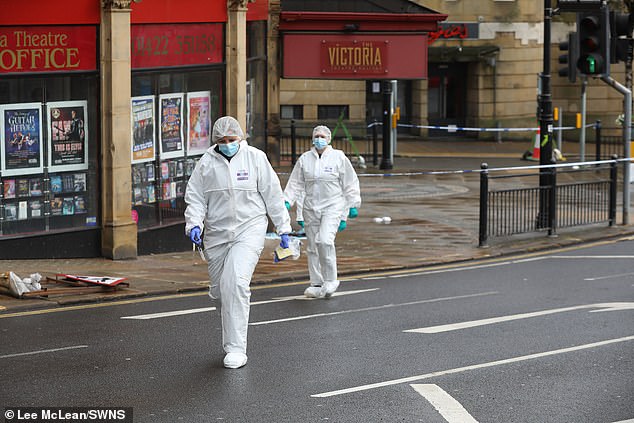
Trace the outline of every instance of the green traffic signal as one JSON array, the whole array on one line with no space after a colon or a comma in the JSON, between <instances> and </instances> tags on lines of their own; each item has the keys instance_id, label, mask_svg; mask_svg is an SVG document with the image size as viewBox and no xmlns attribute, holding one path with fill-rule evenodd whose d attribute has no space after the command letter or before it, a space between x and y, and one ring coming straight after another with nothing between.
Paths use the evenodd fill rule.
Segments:
<instances>
[{"instance_id":1,"label":"green traffic signal","mask_svg":"<svg viewBox=\"0 0 634 423\"><path fill-rule=\"evenodd\" d=\"M596 64L595 59L591 56L590 56L586 58L588 69L588 70L590 74L594 74L596 70L595 66Z\"/></svg>"}]
</instances>

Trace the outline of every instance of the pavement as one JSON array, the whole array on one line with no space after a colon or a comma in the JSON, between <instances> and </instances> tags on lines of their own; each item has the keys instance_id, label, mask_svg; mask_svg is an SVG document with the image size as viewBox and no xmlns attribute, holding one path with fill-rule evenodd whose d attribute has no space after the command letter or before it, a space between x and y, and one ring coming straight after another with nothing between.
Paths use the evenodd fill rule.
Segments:
<instances>
[{"instance_id":1,"label":"pavement","mask_svg":"<svg viewBox=\"0 0 634 423\"><path fill-rule=\"evenodd\" d=\"M433 140L405 139L398 142L392 170L383 172L366 156L367 169L356 169L360 177L363 203L358 218L349 220L348 228L336 237L339 278L362 273L424 267L543 250L613 238L634 235L634 225L621 225L621 203L618 204L617 225L610 227L605 224L559 230L555 237L539 232L490 239L487 248L478 247L479 195L479 173L475 172L484 161L492 168L536 165L520 158L530 147L530 142L506 142L441 139ZM12 271L22 278L38 272L45 278L61 274L125 277L128 284L115 290L105 289L98 292L82 292L82 288L74 288L68 293L21 299L10 296L7 290L0 288L0 317L18 312L86 303L117 301L133 298L207 291L208 283L206 264L196 252L189 250L175 253L140 256L136 259L115 261L103 258L15 260L0 260L0 273ZM307 282L308 276L304 244L300 259L274 263L273 251L280 241L268 237L251 285L295 282ZM290 169L290 163L284 163L277 169L284 187ZM577 145L567 142L565 153L574 156ZM390 223L376 223L376 217L391 217ZM66 287L62 284L48 283L49 288ZM303 293L304 284L298 283L297 294Z\"/></svg>"}]
</instances>

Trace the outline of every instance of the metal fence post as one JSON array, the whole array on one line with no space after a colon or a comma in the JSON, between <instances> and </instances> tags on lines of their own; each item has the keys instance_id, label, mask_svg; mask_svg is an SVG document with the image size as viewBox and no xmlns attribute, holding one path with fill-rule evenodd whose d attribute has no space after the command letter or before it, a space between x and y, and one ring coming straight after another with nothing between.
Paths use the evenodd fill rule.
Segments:
<instances>
[{"instance_id":1,"label":"metal fence post","mask_svg":"<svg viewBox=\"0 0 634 423\"><path fill-rule=\"evenodd\" d=\"M613 226L616 222L616 211L617 207L616 203L617 193L617 168L618 160L617 162L618 155L613 155L612 157L613 161L610 165L610 183L609 206L609 226Z\"/></svg>"},{"instance_id":2,"label":"metal fence post","mask_svg":"<svg viewBox=\"0 0 634 423\"><path fill-rule=\"evenodd\" d=\"M601 160L601 122L602 121L598 120L595 123L595 158L596 162Z\"/></svg>"},{"instance_id":3,"label":"metal fence post","mask_svg":"<svg viewBox=\"0 0 634 423\"><path fill-rule=\"evenodd\" d=\"M552 236L556 235L557 223L557 217L556 213L557 207L557 171L555 167L553 167L548 170L550 172L550 176L551 184L549 193L548 216L548 235ZM551 159L550 164L555 164L555 161Z\"/></svg>"},{"instance_id":4,"label":"metal fence post","mask_svg":"<svg viewBox=\"0 0 634 423\"><path fill-rule=\"evenodd\" d=\"M488 215L488 163L481 163L480 181L479 224L479 247L485 247L487 243L488 227L488 223L487 219Z\"/></svg>"},{"instance_id":5,"label":"metal fence post","mask_svg":"<svg viewBox=\"0 0 634 423\"><path fill-rule=\"evenodd\" d=\"M373 148L373 165L378 165L378 123L375 118L372 126Z\"/></svg>"},{"instance_id":6,"label":"metal fence post","mask_svg":"<svg viewBox=\"0 0 634 423\"><path fill-rule=\"evenodd\" d=\"M296 162L297 157L296 146L296 130L295 121L291 119L291 162L292 166L294 166Z\"/></svg>"}]
</instances>

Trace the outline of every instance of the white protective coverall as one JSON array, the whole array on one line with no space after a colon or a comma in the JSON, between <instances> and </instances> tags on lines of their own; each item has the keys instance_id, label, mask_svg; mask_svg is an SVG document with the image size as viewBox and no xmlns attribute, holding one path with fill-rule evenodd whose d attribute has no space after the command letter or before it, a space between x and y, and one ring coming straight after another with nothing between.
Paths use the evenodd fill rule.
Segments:
<instances>
[{"instance_id":1,"label":"white protective coverall","mask_svg":"<svg viewBox=\"0 0 634 423\"><path fill-rule=\"evenodd\" d=\"M311 287L325 286L339 283L337 273L335 238L340 222L347 220L349 209L353 207L360 207L361 203L359 181L351 162L341 150L333 149L329 144L320 156L315 147L300 156L290 176L284 191L285 199L292 205L297 201L303 201L301 209L305 223L307 245L306 249Z\"/></svg>"},{"instance_id":2,"label":"white protective coverall","mask_svg":"<svg viewBox=\"0 0 634 423\"><path fill-rule=\"evenodd\" d=\"M187 206L185 211L186 235L195 227L204 228L204 251L210 279L210 296L214 299L220 299L223 337L223 347L226 353L246 353L250 295L250 281L263 248L268 221L266 216L268 212L279 234L291 233L290 217L284 205L284 198L278 177L264 153L242 140L238 151L229 161L216 150L214 145L208 149L198 162L189 180L185 195ZM218 130L214 124L212 139L216 141L226 135L238 135L244 137L239 125Z\"/></svg>"}]
</instances>

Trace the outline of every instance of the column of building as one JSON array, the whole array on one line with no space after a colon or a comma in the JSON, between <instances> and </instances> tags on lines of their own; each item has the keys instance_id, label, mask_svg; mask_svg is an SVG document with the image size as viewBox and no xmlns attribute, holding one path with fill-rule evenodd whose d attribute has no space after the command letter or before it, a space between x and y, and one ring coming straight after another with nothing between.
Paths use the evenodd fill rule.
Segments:
<instances>
[{"instance_id":1,"label":"column of building","mask_svg":"<svg viewBox=\"0 0 634 423\"><path fill-rule=\"evenodd\" d=\"M130 103L131 81L130 38L130 0L102 0L100 64L101 80L101 148L102 158L101 162L102 190L102 256L113 259L128 259L137 257L137 227L131 216L131 112Z\"/></svg>"}]
</instances>

